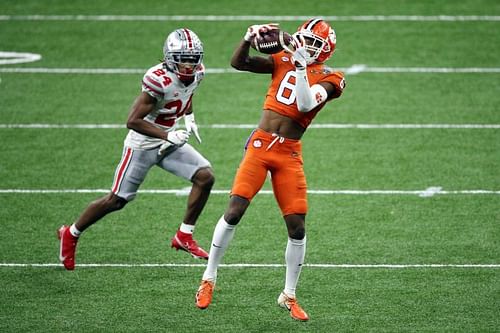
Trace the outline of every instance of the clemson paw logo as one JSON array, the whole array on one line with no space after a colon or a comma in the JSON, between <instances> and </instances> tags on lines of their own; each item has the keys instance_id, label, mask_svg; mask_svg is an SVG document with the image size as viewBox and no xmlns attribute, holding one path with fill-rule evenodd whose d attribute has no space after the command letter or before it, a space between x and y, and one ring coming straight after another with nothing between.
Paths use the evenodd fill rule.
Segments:
<instances>
[{"instance_id":1,"label":"clemson paw logo","mask_svg":"<svg viewBox=\"0 0 500 333\"><path fill-rule=\"evenodd\" d=\"M322 97L320 93L318 91L315 96L316 101L317 103L321 103L322 101Z\"/></svg>"},{"instance_id":2,"label":"clemson paw logo","mask_svg":"<svg viewBox=\"0 0 500 333\"><path fill-rule=\"evenodd\" d=\"M262 146L262 141L257 139L258 140L254 140L253 142L253 146L256 148L261 148Z\"/></svg>"}]
</instances>

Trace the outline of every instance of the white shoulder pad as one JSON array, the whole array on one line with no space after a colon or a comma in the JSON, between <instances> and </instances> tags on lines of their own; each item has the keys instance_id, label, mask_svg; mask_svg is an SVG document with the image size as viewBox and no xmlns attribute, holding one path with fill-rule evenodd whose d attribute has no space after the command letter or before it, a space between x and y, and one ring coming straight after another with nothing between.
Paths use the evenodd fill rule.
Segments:
<instances>
[{"instance_id":1,"label":"white shoulder pad","mask_svg":"<svg viewBox=\"0 0 500 333\"><path fill-rule=\"evenodd\" d=\"M162 63L149 69L144 76L142 82L142 91L144 91L156 98L162 98L164 95L167 88L172 82L171 78L168 76L168 72L163 68Z\"/></svg>"}]
</instances>

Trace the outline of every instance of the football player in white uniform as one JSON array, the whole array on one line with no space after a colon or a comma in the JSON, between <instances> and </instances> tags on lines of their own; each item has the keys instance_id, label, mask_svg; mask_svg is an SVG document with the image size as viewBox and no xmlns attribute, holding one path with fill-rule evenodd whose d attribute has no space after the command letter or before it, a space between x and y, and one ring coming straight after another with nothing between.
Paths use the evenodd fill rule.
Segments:
<instances>
[{"instance_id":1,"label":"football player in white uniform","mask_svg":"<svg viewBox=\"0 0 500 333\"><path fill-rule=\"evenodd\" d=\"M210 162L198 152L187 142L191 134L201 143L193 112L192 97L195 90L199 85L204 75L203 56L203 45L197 35L189 29L177 29L168 36L163 47L164 61L148 70L143 78L141 94L136 98L127 120L127 126L130 130L124 142L122 159L116 169L111 192L105 196L91 203L71 226L62 225L58 232L60 243L60 260L69 271L75 268L75 250L80 234L90 226L109 213L121 209L130 201L134 199L150 168L155 165L175 175L192 182L192 187L188 197L187 207L183 221L171 241L171 246L176 249L184 250L196 258L208 259L208 253L199 246L192 236L196 221L205 205L215 180ZM178 121L184 117L186 130L178 129Z\"/></svg>"}]
</instances>

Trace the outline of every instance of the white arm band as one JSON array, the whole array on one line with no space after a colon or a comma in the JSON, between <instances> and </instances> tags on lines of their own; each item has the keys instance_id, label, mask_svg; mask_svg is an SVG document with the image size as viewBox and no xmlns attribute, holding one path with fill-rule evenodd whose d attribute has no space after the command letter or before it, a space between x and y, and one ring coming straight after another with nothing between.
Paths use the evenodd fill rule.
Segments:
<instances>
[{"instance_id":1,"label":"white arm band","mask_svg":"<svg viewBox=\"0 0 500 333\"><path fill-rule=\"evenodd\" d=\"M309 85L306 69L296 69L296 97L298 110L301 112L308 112L312 110L317 106L327 100L328 96L327 92L325 88L319 84L314 84L311 88Z\"/></svg>"},{"instance_id":2,"label":"white arm band","mask_svg":"<svg viewBox=\"0 0 500 333\"><path fill-rule=\"evenodd\" d=\"M184 119L186 126L186 127L190 127L191 124L195 121L194 117L194 113L189 113L191 114L185 114Z\"/></svg>"}]
</instances>

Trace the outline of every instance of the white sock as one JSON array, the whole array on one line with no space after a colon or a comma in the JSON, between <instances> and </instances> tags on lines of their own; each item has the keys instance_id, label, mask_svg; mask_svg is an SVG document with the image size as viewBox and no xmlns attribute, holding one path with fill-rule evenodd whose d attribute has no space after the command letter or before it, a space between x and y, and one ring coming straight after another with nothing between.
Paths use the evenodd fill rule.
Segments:
<instances>
[{"instance_id":1,"label":"white sock","mask_svg":"<svg viewBox=\"0 0 500 333\"><path fill-rule=\"evenodd\" d=\"M179 229L182 233L191 234L193 234L195 227L194 225L190 225L183 223L182 223Z\"/></svg>"},{"instance_id":2,"label":"white sock","mask_svg":"<svg viewBox=\"0 0 500 333\"><path fill-rule=\"evenodd\" d=\"M82 232L77 229L75 225L76 224L72 224L70 227L70 232L74 237L78 237L80 236Z\"/></svg>"},{"instance_id":3,"label":"white sock","mask_svg":"<svg viewBox=\"0 0 500 333\"><path fill-rule=\"evenodd\" d=\"M297 284L301 271L304 260L306 248L306 236L304 239L300 240L293 239L289 237L288 240L285 254L286 268L286 272L285 287L284 292L289 296L294 298Z\"/></svg>"},{"instance_id":4,"label":"white sock","mask_svg":"<svg viewBox=\"0 0 500 333\"><path fill-rule=\"evenodd\" d=\"M231 225L226 222L223 215L219 220L215 228L210 249L208 263L205 271L202 278L204 280L208 280L214 282L216 281L218 267L221 262L226 249L233 237L235 230L236 225Z\"/></svg>"}]
</instances>

